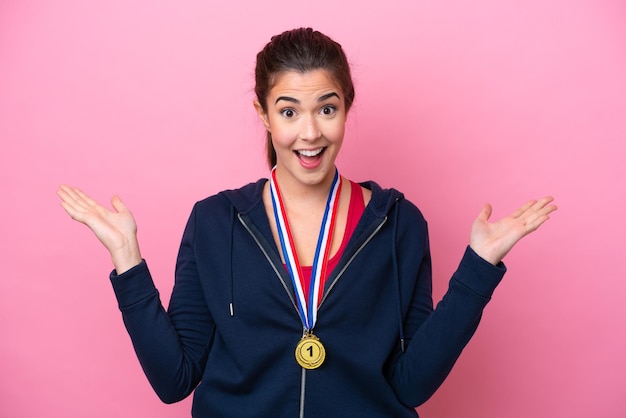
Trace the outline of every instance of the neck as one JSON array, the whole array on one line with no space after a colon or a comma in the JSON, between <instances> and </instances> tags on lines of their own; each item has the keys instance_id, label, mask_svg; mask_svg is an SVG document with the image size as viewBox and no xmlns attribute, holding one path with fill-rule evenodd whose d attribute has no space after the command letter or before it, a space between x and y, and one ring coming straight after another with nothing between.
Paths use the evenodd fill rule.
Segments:
<instances>
[{"instance_id":1,"label":"neck","mask_svg":"<svg viewBox=\"0 0 626 418\"><path fill-rule=\"evenodd\" d=\"M296 202L306 204L313 203L319 201L325 203L328 197L332 183L335 174L336 168L333 168L332 172L328 173L322 181L311 184L302 183L287 175L278 167L276 170L276 181L280 190L282 199L286 202L288 201L292 203Z\"/></svg>"}]
</instances>

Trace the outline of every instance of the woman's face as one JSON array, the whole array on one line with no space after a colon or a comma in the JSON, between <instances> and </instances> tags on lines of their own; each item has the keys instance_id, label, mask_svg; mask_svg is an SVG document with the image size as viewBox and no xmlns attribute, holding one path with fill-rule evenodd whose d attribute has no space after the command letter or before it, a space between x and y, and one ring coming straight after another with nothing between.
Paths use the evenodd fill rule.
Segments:
<instances>
[{"instance_id":1,"label":"woman's face","mask_svg":"<svg viewBox=\"0 0 626 418\"><path fill-rule=\"evenodd\" d=\"M294 181L306 186L329 185L334 175L335 160L341 147L344 135L346 118L345 103L342 90L326 70L315 70L304 73L289 71L279 75L275 84L267 96L267 114L258 102L254 104L266 128L270 132L277 157L276 175L280 183Z\"/></svg>"}]
</instances>

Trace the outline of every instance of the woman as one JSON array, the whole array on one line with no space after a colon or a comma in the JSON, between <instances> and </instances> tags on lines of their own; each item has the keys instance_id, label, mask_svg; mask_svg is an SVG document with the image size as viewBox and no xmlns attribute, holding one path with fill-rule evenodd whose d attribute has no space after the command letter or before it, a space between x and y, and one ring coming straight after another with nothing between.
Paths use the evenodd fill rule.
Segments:
<instances>
[{"instance_id":1,"label":"woman","mask_svg":"<svg viewBox=\"0 0 626 418\"><path fill-rule=\"evenodd\" d=\"M312 29L298 29L275 36L257 56L255 109L266 129L270 177L208 198L195 204L184 233L177 262L176 280L168 310L164 311L137 242L135 219L117 196L112 199L113 211L107 210L77 189L63 186L58 191L64 208L73 219L89 226L111 254L114 268L111 279L127 328L144 371L160 398L166 403L179 401L194 391L193 417L364 417L416 417L415 407L427 400L441 384L476 329L483 309L506 270L500 261L522 237L538 228L556 208L549 198L528 202L513 214L495 223L488 223L491 208L487 205L472 225L470 243L441 303L432 310L430 255L426 223L418 209L395 190L384 190L372 182L356 184L340 176L334 164L343 142L345 123L354 95L349 66L340 45Z\"/></svg>"}]
</instances>

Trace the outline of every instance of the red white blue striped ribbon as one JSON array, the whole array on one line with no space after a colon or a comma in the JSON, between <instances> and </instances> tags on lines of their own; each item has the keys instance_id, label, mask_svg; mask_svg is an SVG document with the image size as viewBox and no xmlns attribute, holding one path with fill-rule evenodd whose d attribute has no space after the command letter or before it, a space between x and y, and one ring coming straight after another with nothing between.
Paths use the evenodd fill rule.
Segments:
<instances>
[{"instance_id":1,"label":"red white blue striped ribbon","mask_svg":"<svg viewBox=\"0 0 626 418\"><path fill-rule=\"evenodd\" d=\"M314 328L317 318L317 310L321 293L320 285L323 277L327 275L327 266L329 258L339 199L338 198L341 188L341 177L336 169L327 201L316 248L312 270L308 301L306 300L302 285L302 271L289 225L285 208L276 179L275 166L271 171L270 184L271 198L282 250L290 277L292 281L296 294L298 309L304 327L308 332Z\"/></svg>"}]
</instances>

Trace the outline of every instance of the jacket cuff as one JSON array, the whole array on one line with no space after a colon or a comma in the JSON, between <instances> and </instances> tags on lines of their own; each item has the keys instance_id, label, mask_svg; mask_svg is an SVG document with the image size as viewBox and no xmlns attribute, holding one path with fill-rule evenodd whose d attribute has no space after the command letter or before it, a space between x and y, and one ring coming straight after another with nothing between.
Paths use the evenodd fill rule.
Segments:
<instances>
[{"instance_id":1,"label":"jacket cuff","mask_svg":"<svg viewBox=\"0 0 626 418\"><path fill-rule=\"evenodd\" d=\"M142 259L141 263L118 276L114 269L110 274L110 278L118 303L119 308L122 310L129 307L138 302L152 295L157 291L152 280L146 261Z\"/></svg>"},{"instance_id":2,"label":"jacket cuff","mask_svg":"<svg viewBox=\"0 0 626 418\"><path fill-rule=\"evenodd\" d=\"M468 245L455 275L456 280L476 293L481 296L490 299L495 289L505 274L507 269L502 261L495 266L482 258Z\"/></svg>"}]
</instances>

